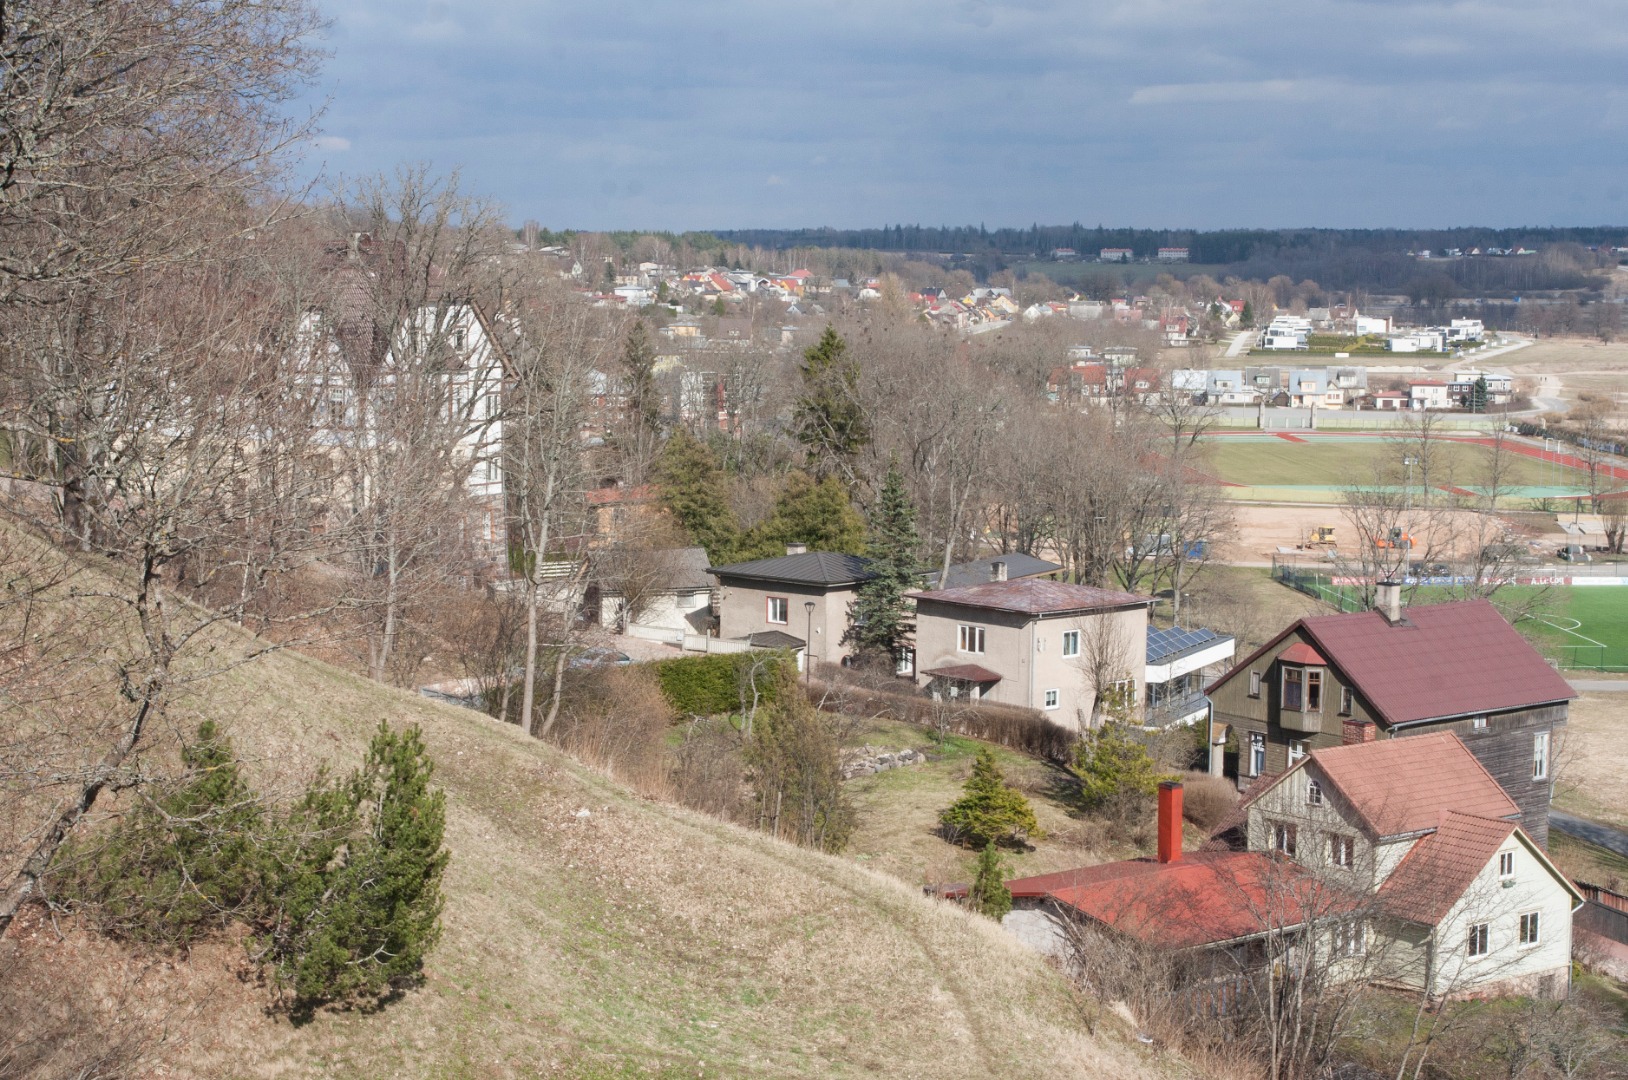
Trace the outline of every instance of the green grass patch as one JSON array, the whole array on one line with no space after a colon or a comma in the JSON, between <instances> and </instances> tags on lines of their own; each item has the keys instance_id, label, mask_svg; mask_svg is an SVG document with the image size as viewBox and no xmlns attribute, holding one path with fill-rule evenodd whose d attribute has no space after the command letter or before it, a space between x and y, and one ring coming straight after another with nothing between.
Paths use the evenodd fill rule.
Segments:
<instances>
[{"instance_id":1,"label":"green grass patch","mask_svg":"<svg viewBox=\"0 0 1628 1080\"><path fill-rule=\"evenodd\" d=\"M1383 439L1316 439L1297 443L1286 439L1216 438L1201 441L1212 469L1223 481L1257 487L1288 485L1334 489L1370 482L1376 469L1399 462L1403 452L1398 446ZM1475 444L1445 443L1439 447L1440 463L1430 478L1431 486L1454 485L1473 489L1487 472L1489 449ZM1505 486L1579 485L1587 482L1583 472L1512 454L1506 464L1504 482ZM1421 480L1415 471L1415 484Z\"/></svg>"}]
</instances>

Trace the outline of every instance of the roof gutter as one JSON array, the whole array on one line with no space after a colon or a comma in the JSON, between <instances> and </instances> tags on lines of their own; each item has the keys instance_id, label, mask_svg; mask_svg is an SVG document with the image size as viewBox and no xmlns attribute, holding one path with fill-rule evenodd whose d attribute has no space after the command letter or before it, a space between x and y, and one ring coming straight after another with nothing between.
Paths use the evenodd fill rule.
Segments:
<instances>
[{"instance_id":1,"label":"roof gutter","mask_svg":"<svg viewBox=\"0 0 1628 1080\"><path fill-rule=\"evenodd\" d=\"M1390 729L1397 730L1432 723L1461 719L1498 712L1512 711L1508 708L1497 710L1478 709L1454 714L1448 714L1401 722L1388 722ZM1532 708L1569 702L1572 698L1564 698L1530 703L1515 708Z\"/></svg>"}]
</instances>

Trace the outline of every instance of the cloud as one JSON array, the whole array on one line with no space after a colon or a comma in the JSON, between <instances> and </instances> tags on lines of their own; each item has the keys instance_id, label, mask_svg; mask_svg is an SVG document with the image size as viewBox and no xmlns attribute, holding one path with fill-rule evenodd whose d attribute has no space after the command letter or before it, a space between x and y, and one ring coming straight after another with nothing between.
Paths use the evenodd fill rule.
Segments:
<instances>
[{"instance_id":1,"label":"cloud","mask_svg":"<svg viewBox=\"0 0 1628 1080\"><path fill-rule=\"evenodd\" d=\"M352 145L351 140L341 136L324 134L312 138L312 144L319 149L340 152L350 150Z\"/></svg>"}]
</instances>

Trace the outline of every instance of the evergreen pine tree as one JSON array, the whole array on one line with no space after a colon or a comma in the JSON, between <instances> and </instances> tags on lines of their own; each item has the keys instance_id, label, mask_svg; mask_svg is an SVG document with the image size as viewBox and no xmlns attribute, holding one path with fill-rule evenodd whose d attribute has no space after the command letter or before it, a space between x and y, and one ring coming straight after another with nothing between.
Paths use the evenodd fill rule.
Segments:
<instances>
[{"instance_id":1,"label":"evergreen pine tree","mask_svg":"<svg viewBox=\"0 0 1628 1080\"><path fill-rule=\"evenodd\" d=\"M1089 806L1100 806L1122 795L1127 795L1144 800L1152 797L1161 781L1176 778L1161 773L1146 746L1135 738L1127 725L1110 721L1077 743L1072 771L1080 779L1082 800Z\"/></svg>"},{"instance_id":2,"label":"evergreen pine tree","mask_svg":"<svg viewBox=\"0 0 1628 1080\"><path fill-rule=\"evenodd\" d=\"M1485 376L1479 376L1476 381L1472 384L1470 394L1470 407L1473 412L1480 413L1485 412L1489 401L1489 388Z\"/></svg>"},{"instance_id":3,"label":"evergreen pine tree","mask_svg":"<svg viewBox=\"0 0 1628 1080\"><path fill-rule=\"evenodd\" d=\"M699 442L684 429L680 427L667 442L657 463L656 471L663 503L694 542L705 548L713 564L723 564L734 557L741 538L735 516L728 499L725 476L710 448Z\"/></svg>"},{"instance_id":4,"label":"evergreen pine tree","mask_svg":"<svg viewBox=\"0 0 1628 1080\"><path fill-rule=\"evenodd\" d=\"M791 473L770 516L751 530L741 543L737 557L744 560L773 557L784 553L787 543L804 543L811 550L861 555L865 548L865 529L863 519L850 503L846 490L834 476L816 482L805 473Z\"/></svg>"},{"instance_id":5,"label":"evergreen pine tree","mask_svg":"<svg viewBox=\"0 0 1628 1080\"><path fill-rule=\"evenodd\" d=\"M991 751L983 746L978 752L971 775L965 784L963 797L940 814L940 823L954 842L981 848L991 844L1021 845L1027 837L1043 835L1031 806L1022 794L1007 785Z\"/></svg>"},{"instance_id":6,"label":"evergreen pine tree","mask_svg":"<svg viewBox=\"0 0 1628 1080\"><path fill-rule=\"evenodd\" d=\"M624 347L623 362L627 379L627 404L630 421L635 428L653 434L659 433L661 422L661 408L654 375L656 354L644 322L641 318L635 321L627 336Z\"/></svg>"},{"instance_id":7,"label":"evergreen pine tree","mask_svg":"<svg viewBox=\"0 0 1628 1080\"><path fill-rule=\"evenodd\" d=\"M848 353L847 343L829 324L818 342L805 352L802 368L803 394L795 406L794 428L798 438L807 449L811 468L817 478L832 475L870 441L869 429L857 399L859 368L857 361Z\"/></svg>"},{"instance_id":8,"label":"evergreen pine tree","mask_svg":"<svg viewBox=\"0 0 1628 1080\"><path fill-rule=\"evenodd\" d=\"M1252 303L1247 300L1242 309L1240 317L1240 324L1241 328L1248 329L1253 328L1255 324L1255 318Z\"/></svg>"},{"instance_id":9,"label":"evergreen pine tree","mask_svg":"<svg viewBox=\"0 0 1628 1080\"><path fill-rule=\"evenodd\" d=\"M856 599L849 607L850 627L842 643L855 645L862 657L892 664L897 660L914 627L913 606L904 595L916 585L919 538L915 525L915 509L907 493L896 461L891 464L870 519L865 551L870 571L877 576L860 585Z\"/></svg>"},{"instance_id":10,"label":"evergreen pine tree","mask_svg":"<svg viewBox=\"0 0 1628 1080\"><path fill-rule=\"evenodd\" d=\"M1003 862L995 844L991 842L985 845L980 853L974 879L968 893L968 902L973 910L998 922L1012 909L1012 895L1005 884Z\"/></svg>"}]
</instances>

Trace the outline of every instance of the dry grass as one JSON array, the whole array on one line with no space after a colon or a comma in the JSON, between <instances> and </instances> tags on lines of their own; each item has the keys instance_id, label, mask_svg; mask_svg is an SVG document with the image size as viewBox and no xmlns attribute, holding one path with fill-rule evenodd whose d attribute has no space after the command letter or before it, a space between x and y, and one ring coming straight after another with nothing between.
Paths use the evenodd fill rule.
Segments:
<instances>
[{"instance_id":1,"label":"dry grass","mask_svg":"<svg viewBox=\"0 0 1628 1080\"><path fill-rule=\"evenodd\" d=\"M61 939L48 927L10 935L0 946L0 1014L44 1016L19 994L27 987L59 987L105 1017L123 1009L99 984L132 985L146 1015L167 1018L161 1036L143 1045L148 1073L161 1065L169 1076L467 1076L602 1075L845 1076L1056 1075L1135 1078L1186 1070L1104 1026L1086 1035L1079 1002L1062 979L993 924L922 896L900 880L640 797L506 725L374 684L299 655L284 652L199 684L186 712L213 716L226 725L258 785L288 788L325 762L342 771L354 766L378 721L420 724L448 797L445 935L428 966L426 984L374 1015L330 1012L299 1028L264 1012L265 993L241 979L236 948L223 943L176 964L121 951L70 926Z\"/></svg>"},{"instance_id":2,"label":"dry grass","mask_svg":"<svg viewBox=\"0 0 1628 1080\"><path fill-rule=\"evenodd\" d=\"M1587 693L1571 704L1563 749L1559 759L1554 801L1557 807L1577 815L1628 829L1628 716L1628 692Z\"/></svg>"}]
</instances>

